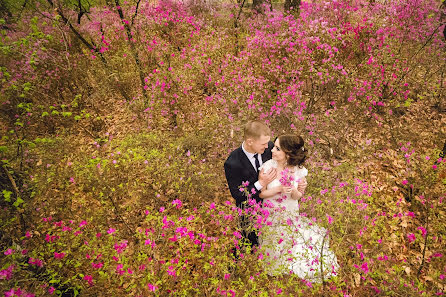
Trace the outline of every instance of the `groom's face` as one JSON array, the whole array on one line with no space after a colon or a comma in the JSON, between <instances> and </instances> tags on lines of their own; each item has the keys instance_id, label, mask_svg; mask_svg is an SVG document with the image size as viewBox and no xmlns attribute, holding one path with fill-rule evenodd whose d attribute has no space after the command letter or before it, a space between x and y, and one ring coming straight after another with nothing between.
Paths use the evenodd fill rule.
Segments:
<instances>
[{"instance_id":1,"label":"groom's face","mask_svg":"<svg viewBox=\"0 0 446 297\"><path fill-rule=\"evenodd\" d=\"M267 149L268 148L268 144L270 140L270 136L264 135L263 135L256 139L250 139L252 138L247 139L247 143L248 143L251 149L254 153L263 154L266 148Z\"/></svg>"}]
</instances>

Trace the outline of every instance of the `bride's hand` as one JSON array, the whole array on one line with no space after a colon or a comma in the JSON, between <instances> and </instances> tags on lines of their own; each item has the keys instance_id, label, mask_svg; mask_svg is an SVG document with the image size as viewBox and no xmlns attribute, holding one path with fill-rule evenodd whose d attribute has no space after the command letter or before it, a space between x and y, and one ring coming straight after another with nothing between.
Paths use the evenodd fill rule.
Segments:
<instances>
[{"instance_id":1,"label":"bride's hand","mask_svg":"<svg viewBox=\"0 0 446 297\"><path fill-rule=\"evenodd\" d=\"M290 194L291 199L296 200L300 199L298 198L302 196L299 192L298 188L294 187L292 187L291 196Z\"/></svg>"},{"instance_id":2,"label":"bride's hand","mask_svg":"<svg viewBox=\"0 0 446 297\"><path fill-rule=\"evenodd\" d=\"M277 193L275 194L281 194L283 191L283 186L281 185L279 186L277 186L272 189Z\"/></svg>"},{"instance_id":3,"label":"bride's hand","mask_svg":"<svg viewBox=\"0 0 446 297\"><path fill-rule=\"evenodd\" d=\"M291 186L282 186L282 193L285 194L291 194L292 192L295 188Z\"/></svg>"},{"instance_id":4,"label":"bride's hand","mask_svg":"<svg viewBox=\"0 0 446 297\"><path fill-rule=\"evenodd\" d=\"M299 181L298 186L297 188L300 193L304 194L305 190L307 186L307 181L305 177L300 180Z\"/></svg>"}]
</instances>

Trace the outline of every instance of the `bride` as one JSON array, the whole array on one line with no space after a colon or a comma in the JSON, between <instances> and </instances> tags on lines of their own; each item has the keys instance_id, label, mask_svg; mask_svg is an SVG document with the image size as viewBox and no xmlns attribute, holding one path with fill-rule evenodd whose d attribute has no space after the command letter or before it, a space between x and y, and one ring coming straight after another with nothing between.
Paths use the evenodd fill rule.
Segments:
<instances>
[{"instance_id":1,"label":"bride","mask_svg":"<svg viewBox=\"0 0 446 297\"><path fill-rule=\"evenodd\" d=\"M336 271L339 267L336 256L329 248L329 242L327 230L317 225L307 218L299 215L299 200L303 195L305 189L308 170L302 166L306 157L306 151L302 137L288 134L279 136L275 141L272 151L272 159L264 163L261 168L266 172L272 167L277 168L278 177L266 186L259 195L263 200L263 208L270 214L264 219L265 223L260 234L262 248L265 254L265 270L270 275L276 275L293 273L305 280L319 283L326 279L336 275Z\"/></svg>"}]
</instances>

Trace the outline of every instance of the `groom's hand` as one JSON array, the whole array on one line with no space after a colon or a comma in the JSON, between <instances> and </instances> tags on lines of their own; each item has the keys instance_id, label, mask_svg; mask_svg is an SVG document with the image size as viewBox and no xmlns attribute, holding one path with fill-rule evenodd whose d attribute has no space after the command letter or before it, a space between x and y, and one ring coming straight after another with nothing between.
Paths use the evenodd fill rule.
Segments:
<instances>
[{"instance_id":1,"label":"groom's hand","mask_svg":"<svg viewBox=\"0 0 446 297\"><path fill-rule=\"evenodd\" d=\"M263 167L259 173L259 181L263 188L264 187L266 186L276 178L277 172L276 168L272 168L268 171L266 173Z\"/></svg>"}]
</instances>

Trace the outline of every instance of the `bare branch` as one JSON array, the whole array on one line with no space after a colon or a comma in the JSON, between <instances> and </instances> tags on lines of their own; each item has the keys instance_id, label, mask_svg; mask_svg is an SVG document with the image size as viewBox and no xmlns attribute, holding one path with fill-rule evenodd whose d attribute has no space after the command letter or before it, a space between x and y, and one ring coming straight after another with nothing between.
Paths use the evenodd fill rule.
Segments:
<instances>
[{"instance_id":1,"label":"bare branch","mask_svg":"<svg viewBox=\"0 0 446 297\"><path fill-rule=\"evenodd\" d=\"M133 26L136 15L137 16L139 5L141 1L142 0L138 0L136 4L135 11L134 15L132 17L131 26Z\"/></svg>"}]
</instances>

